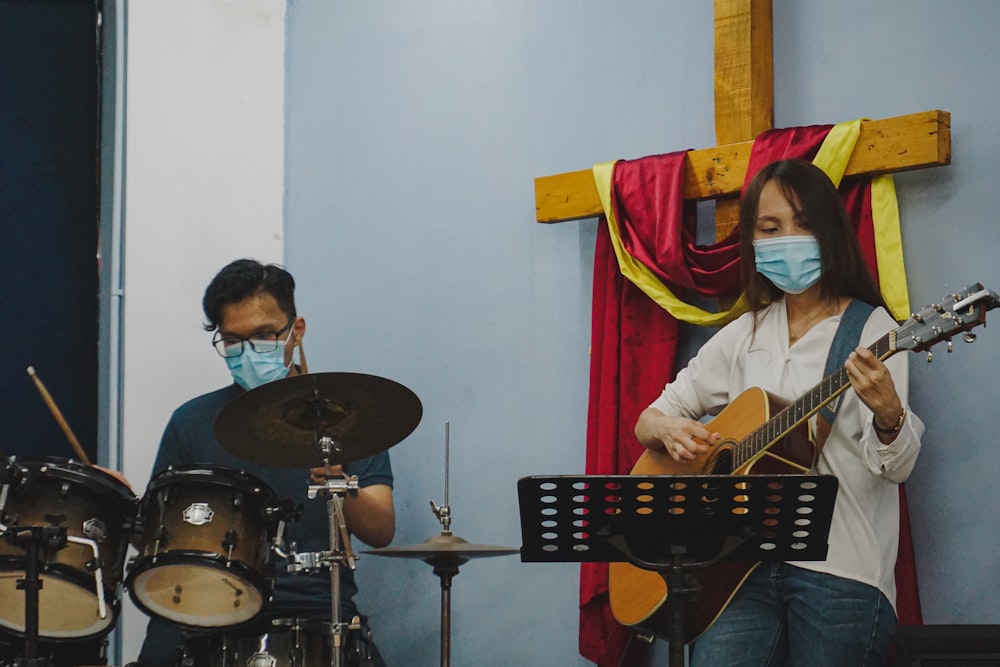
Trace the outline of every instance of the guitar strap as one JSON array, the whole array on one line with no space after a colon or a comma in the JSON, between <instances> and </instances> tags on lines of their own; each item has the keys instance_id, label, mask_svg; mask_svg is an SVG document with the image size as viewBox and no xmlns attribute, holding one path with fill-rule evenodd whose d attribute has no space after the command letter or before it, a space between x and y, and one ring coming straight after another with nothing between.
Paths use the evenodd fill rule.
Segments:
<instances>
[{"instance_id":1,"label":"guitar strap","mask_svg":"<svg viewBox=\"0 0 1000 667\"><path fill-rule=\"evenodd\" d=\"M874 307L860 300L853 299L843 313L837 330L829 351L824 372L822 377L829 377L843 366L849 355L859 344L863 328ZM817 436L816 440L817 450L821 450L832 428L842 395L821 409L817 419Z\"/></svg>"}]
</instances>

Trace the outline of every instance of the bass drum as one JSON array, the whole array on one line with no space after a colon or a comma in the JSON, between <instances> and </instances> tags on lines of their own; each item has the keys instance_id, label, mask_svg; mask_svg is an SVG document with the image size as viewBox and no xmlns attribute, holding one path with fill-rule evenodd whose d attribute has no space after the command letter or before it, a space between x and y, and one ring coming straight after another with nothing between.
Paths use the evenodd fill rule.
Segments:
<instances>
[{"instance_id":1,"label":"bass drum","mask_svg":"<svg viewBox=\"0 0 1000 667\"><path fill-rule=\"evenodd\" d=\"M23 636L25 629L25 598L17 583L25 577L25 552L23 546L10 543L16 528L62 526L66 528L67 545L57 549L42 549L39 560L41 587L39 594L39 637L54 641L71 641L103 635L113 628L120 609L120 588L129 537L136 517L137 498L128 487L112 476L94 467L72 461L53 458L14 458L11 463L12 479L0 489L0 523L4 524L7 539L0 539L0 630Z\"/></svg>"},{"instance_id":2,"label":"bass drum","mask_svg":"<svg viewBox=\"0 0 1000 667\"><path fill-rule=\"evenodd\" d=\"M332 650L331 623L319 620L277 619L257 632L243 630L189 639L179 665L191 665L195 667L231 667L238 665L277 667L329 667L332 663ZM345 635L342 665L346 667L370 667L374 665L370 637L367 631L352 630Z\"/></svg>"},{"instance_id":3,"label":"bass drum","mask_svg":"<svg viewBox=\"0 0 1000 667\"><path fill-rule=\"evenodd\" d=\"M267 563L280 514L275 494L263 481L244 472L222 467L190 466L168 469L153 478L140 505L139 518L141 529L136 545L140 553L129 571L126 585L135 604L146 613L188 628L223 628L243 624L256 617L269 597L273 577Z\"/></svg>"}]
</instances>

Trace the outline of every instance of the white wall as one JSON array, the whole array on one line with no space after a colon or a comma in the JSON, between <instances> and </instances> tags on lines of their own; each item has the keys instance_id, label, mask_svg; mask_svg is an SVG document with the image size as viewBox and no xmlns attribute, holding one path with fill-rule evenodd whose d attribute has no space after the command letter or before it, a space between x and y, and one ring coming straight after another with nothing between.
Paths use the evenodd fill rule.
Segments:
<instances>
[{"instance_id":1,"label":"white wall","mask_svg":"<svg viewBox=\"0 0 1000 667\"><path fill-rule=\"evenodd\" d=\"M284 3L278 0L143 0L128 4L126 35L126 123L124 153L124 389L122 434L125 472L140 496L146 484L162 431L171 411L187 399L230 382L226 368L211 347L209 335L202 330L201 294L216 271L232 259L248 255L267 261L281 261L283 256L284 64ZM147 620L126 599L122 636L125 662L136 658Z\"/></svg>"}]
</instances>

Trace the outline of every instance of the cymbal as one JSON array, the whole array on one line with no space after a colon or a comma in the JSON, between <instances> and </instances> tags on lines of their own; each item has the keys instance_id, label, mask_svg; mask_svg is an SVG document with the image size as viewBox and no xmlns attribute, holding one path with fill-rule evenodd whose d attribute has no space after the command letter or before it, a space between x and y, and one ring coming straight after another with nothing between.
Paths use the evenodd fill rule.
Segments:
<instances>
[{"instance_id":1,"label":"cymbal","mask_svg":"<svg viewBox=\"0 0 1000 667\"><path fill-rule=\"evenodd\" d=\"M414 545L385 547L362 552L374 555L418 559L434 566L459 566L473 558L477 558L510 555L521 551L517 548L489 545L474 544L454 535L441 534L430 538L419 544Z\"/></svg>"},{"instance_id":2,"label":"cymbal","mask_svg":"<svg viewBox=\"0 0 1000 667\"><path fill-rule=\"evenodd\" d=\"M331 465L342 464L368 457L399 443L415 429L422 416L422 404L413 392L401 384L378 376L356 373L333 372L298 375L271 382L242 394L223 409L215 421L215 434L223 448L240 457L259 464L279 468L309 468L321 466L327 456ZM326 455L319 444L322 437L332 438L332 450Z\"/></svg>"}]
</instances>

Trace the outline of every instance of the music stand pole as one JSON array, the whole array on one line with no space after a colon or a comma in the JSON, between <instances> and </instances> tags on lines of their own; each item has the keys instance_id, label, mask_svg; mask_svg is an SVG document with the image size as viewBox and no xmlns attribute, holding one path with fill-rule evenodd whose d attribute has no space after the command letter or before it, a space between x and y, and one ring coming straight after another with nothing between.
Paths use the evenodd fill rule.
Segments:
<instances>
[{"instance_id":1,"label":"music stand pole","mask_svg":"<svg viewBox=\"0 0 1000 667\"><path fill-rule=\"evenodd\" d=\"M667 598L669 658L669 667L681 667L685 664L684 611L684 605L687 599L695 597L698 592L697 583L689 575L684 564L684 557L688 550L682 546L671 547L672 562L666 573L661 572L661 576L666 580L670 593Z\"/></svg>"}]
</instances>

